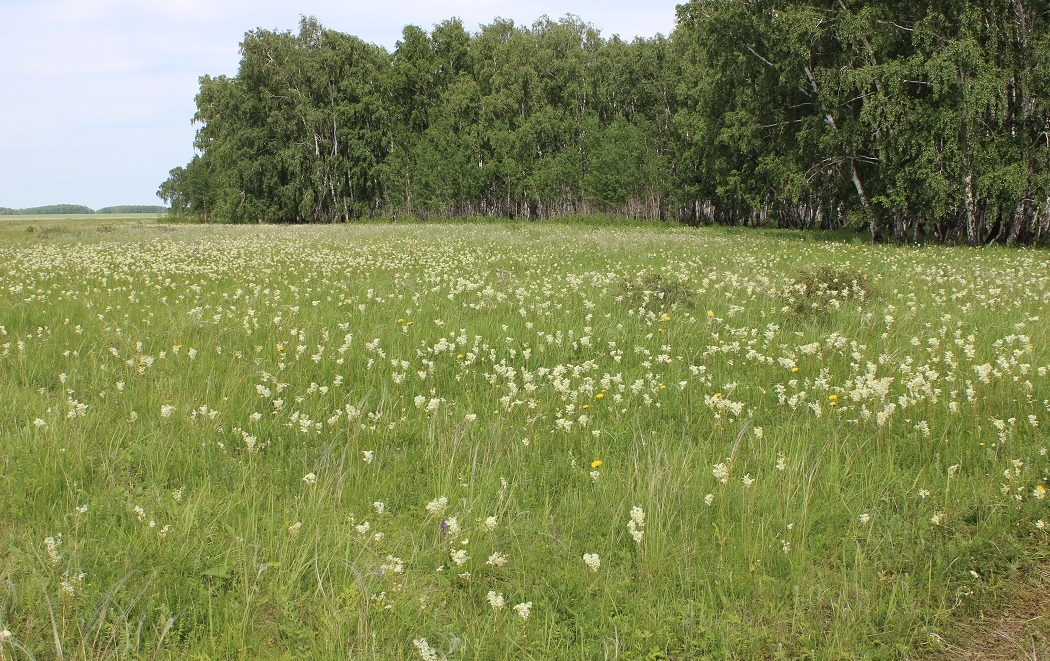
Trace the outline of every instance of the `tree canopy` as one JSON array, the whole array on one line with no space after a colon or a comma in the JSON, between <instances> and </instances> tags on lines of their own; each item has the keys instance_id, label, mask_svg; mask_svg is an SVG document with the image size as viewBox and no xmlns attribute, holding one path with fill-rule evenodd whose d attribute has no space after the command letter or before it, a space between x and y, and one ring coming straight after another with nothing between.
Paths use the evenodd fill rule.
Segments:
<instances>
[{"instance_id":1,"label":"tree canopy","mask_svg":"<svg viewBox=\"0 0 1050 661\"><path fill-rule=\"evenodd\" d=\"M425 29L408 25L392 53L303 18L297 33L254 29L244 37L237 76L201 77L197 100L195 157L173 171L157 192L176 212L224 222L335 222L373 215L435 217L474 215L541 218L570 213L602 212L686 222L812 228L858 227L878 238L1007 243L1044 241L1050 233L1050 111L1044 91L1050 82L1050 3L998 0L993 2L693 0L679 6L677 27L670 36L624 42L573 16L522 26L500 18L470 34L456 18Z\"/></svg>"}]
</instances>

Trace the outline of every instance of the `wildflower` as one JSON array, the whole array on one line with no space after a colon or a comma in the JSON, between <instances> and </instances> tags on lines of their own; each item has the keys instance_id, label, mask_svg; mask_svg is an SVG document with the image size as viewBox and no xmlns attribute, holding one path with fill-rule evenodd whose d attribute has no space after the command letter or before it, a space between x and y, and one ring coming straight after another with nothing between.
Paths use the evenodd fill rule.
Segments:
<instances>
[{"instance_id":1,"label":"wildflower","mask_svg":"<svg viewBox=\"0 0 1050 661\"><path fill-rule=\"evenodd\" d=\"M488 559L486 564L492 566L496 567L500 567L504 565L507 561L507 556L497 551L492 554Z\"/></svg>"},{"instance_id":2,"label":"wildflower","mask_svg":"<svg viewBox=\"0 0 1050 661\"><path fill-rule=\"evenodd\" d=\"M302 524L301 522L297 522L288 527L288 531L292 536L296 536L301 528Z\"/></svg>"},{"instance_id":3,"label":"wildflower","mask_svg":"<svg viewBox=\"0 0 1050 661\"><path fill-rule=\"evenodd\" d=\"M714 498L714 494L710 493L709 493L705 496L704 501L707 506L711 506L713 504Z\"/></svg>"},{"instance_id":4,"label":"wildflower","mask_svg":"<svg viewBox=\"0 0 1050 661\"><path fill-rule=\"evenodd\" d=\"M729 468L725 463L718 463L713 467L712 472L713 476L720 482L723 484L728 484Z\"/></svg>"},{"instance_id":5,"label":"wildflower","mask_svg":"<svg viewBox=\"0 0 1050 661\"><path fill-rule=\"evenodd\" d=\"M373 451L362 451L362 456L363 454L362 460L367 464L371 464L374 460L375 452Z\"/></svg>"},{"instance_id":6,"label":"wildflower","mask_svg":"<svg viewBox=\"0 0 1050 661\"><path fill-rule=\"evenodd\" d=\"M439 661L440 657L437 651L429 645L428 641L424 638L423 638L413 640L413 644L417 649L421 657L425 661Z\"/></svg>"},{"instance_id":7,"label":"wildflower","mask_svg":"<svg viewBox=\"0 0 1050 661\"><path fill-rule=\"evenodd\" d=\"M43 427L47 424L44 420L40 418L36 418L33 422L34 426L38 428L42 428Z\"/></svg>"},{"instance_id":8,"label":"wildflower","mask_svg":"<svg viewBox=\"0 0 1050 661\"><path fill-rule=\"evenodd\" d=\"M60 533L54 537L47 537L44 541L49 558L52 564L58 564L62 557L57 550L62 543L62 534Z\"/></svg>"},{"instance_id":9,"label":"wildflower","mask_svg":"<svg viewBox=\"0 0 1050 661\"><path fill-rule=\"evenodd\" d=\"M776 467L777 471L785 471L787 467L786 455L783 453L778 453L778 457Z\"/></svg>"},{"instance_id":10,"label":"wildflower","mask_svg":"<svg viewBox=\"0 0 1050 661\"><path fill-rule=\"evenodd\" d=\"M950 478L954 477L956 473L960 470L961 466L960 464L956 464L948 467L948 477Z\"/></svg>"},{"instance_id":11,"label":"wildflower","mask_svg":"<svg viewBox=\"0 0 1050 661\"><path fill-rule=\"evenodd\" d=\"M930 496L931 492L927 489L924 488L919 490L918 494L920 498L924 499Z\"/></svg>"},{"instance_id":12,"label":"wildflower","mask_svg":"<svg viewBox=\"0 0 1050 661\"><path fill-rule=\"evenodd\" d=\"M381 501L375 501L372 505L377 514L382 515L385 511L385 503Z\"/></svg>"},{"instance_id":13,"label":"wildflower","mask_svg":"<svg viewBox=\"0 0 1050 661\"><path fill-rule=\"evenodd\" d=\"M935 525L940 525L944 517L944 513L939 512L935 512L931 517L930 521Z\"/></svg>"},{"instance_id":14,"label":"wildflower","mask_svg":"<svg viewBox=\"0 0 1050 661\"><path fill-rule=\"evenodd\" d=\"M184 487L180 487L179 489L171 492L171 497L177 502L181 502L184 495Z\"/></svg>"},{"instance_id":15,"label":"wildflower","mask_svg":"<svg viewBox=\"0 0 1050 661\"><path fill-rule=\"evenodd\" d=\"M380 566L379 571L381 575L386 575L395 574L399 575L404 573L404 563L401 558L391 555L386 555L386 562Z\"/></svg>"},{"instance_id":16,"label":"wildflower","mask_svg":"<svg viewBox=\"0 0 1050 661\"><path fill-rule=\"evenodd\" d=\"M7 628L0 630L0 642L5 642L10 641L13 637L13 635ZM527 613L524 617L524 619L527 619ZM516 605L515 610L519 609ZM532 602L529 602L530 607Z\"/></svg>"},{"instance_id":17,"label":"wildflower","mask_svg":"<svg viewBox=\"0 0 1050 661\"><path fill-rule=\"evenodd\" d=\"M441 512L446 508L448 501L447 497L442 496L432 500L426 505L426 510L432 514L437 514Z\"/></svg>"},{"instance_id":18,"label":"wildflower","mask_svg":"<svg viewBox=\"0 0 1050 661\"><path fill-rule=\"evenodd\" d=\"M486 600L495 612L503 609L505 605L505 600L502 594L491 590L486 594Z\"/></svg>"},{"instance_id":19,"label":"wildflower","mask_svg":"<svg viewBox=\"0 0 1050 661\"><path fill-rule=\"evenodd\" d=\"M1033 490L1032 494L1035 499L1039 500L1043 500L1046 496L1046 489L1044 485L1041 484L1036 486Z\"/></svg>"},{"instance_id":20,"label":"wildflower","mask_svg":"<svg viewBox=\"0 0 1050 661\"><path fill-rule=\"evenodd\" d=\"M599 467L604 463L600 460L596 460L591 463L592 470L593 469L595 469Z\"/></svg>"},{"instance_id":21,"label":"wildflower","mask_svg":"<svg viewBox=\"0 0 1050 661\"><path fill-rule=\"evenodd\" d=\"M715 315L714 311L709 310L708 312L707 310L707 316L709 319L713 319Z\"/></svg>"},{"instance_id":22,"label":"wildflower","mask_svg":"<svg viewBox=\"0 0 1050 661\"><path fill-rule=\"evenodd\" d=\"M162 405L160 409L160 413L162 417L167 418L171 416L175 411L176 407L172 405Z\"/></svg>"},{"instance_id":23,"label":"wildflower","mask_svg":"<svg viewBox=\"0 0 1050 661\"><path fill-rule=\"evenodd\" d=\"M485 526L486 530L490 531L494 530L498 522L497 517L493 516L488 516L485 521Z\"/></svg>"},{"instance_id":24,"label":"wildflower","mask_svg":"<svg viewBox=\"0 0 1050 661\"><path fill-rule=\"evenodd\" d=\"M530 615L531 610L532 606L532 602L531 601L520 603L514 606L513 609L521 619L527 621Z\"/></svg>"},{"instance_id":25,"label":"wildflower","mask_svg":"<svg viewBox=\"0 0 1050 661\"><path fill-rule=\"evenodd\" d=\"M466 563L469 559L466 549L459 549L457 550L450 550L450 557L453 563L457 566L461 566Z\"/></svg>"},{"instance_id":26,"label":"wildflower","mask_svg":"<svg viewBox=\"0 0 1050 661\"><path fill-rule=\"evenodd\" d=\"M861 525L865 525L869 523L872 517L869 513L863 513L858 516L858 519Z\"/></svg>"},{"instance_id":27,"label":"wildflower","mask_svg":"<svg viewBox=\"0 0 1050 661\"><path fill-rule=\"evenodd\" d=\"M596 470L592 470L589 475L594 483L595 481L595 483L599 480L600 476L600 472Z\"/></svg>"},{"instance_id":28,"label":"wildflower","mask_svg":"<svg viewBox=\"0 0 1050 661\"><path fill-rule=\"evenodd\" d=\"M745 488L749 487L753 484L755 480L751 478L750 474L746 474L742 479L742 483Z\"/></svg>"},{"instance_id":29,"label":"wildflower","mask_svg":"<svg viewBox=\"0 0 1050 661\"><path fill-rule=\"evenodd\" d=\"M303 477L302 480L307 486L312 486L316 484L317 480L317 476L312 471Z\"/></svg>"},{"instance_id":30,"label":"wildflower","mask_svg":"<svg viewBox=\"0 0 1050 661\"><path fill-rule=\"evenodd\" d=\"M587 566L591 569L592 572L597 573L600 567L601 562L598 554L593 554L585 553L583 556L583 560Z\"/></svg>"}]
</instances>

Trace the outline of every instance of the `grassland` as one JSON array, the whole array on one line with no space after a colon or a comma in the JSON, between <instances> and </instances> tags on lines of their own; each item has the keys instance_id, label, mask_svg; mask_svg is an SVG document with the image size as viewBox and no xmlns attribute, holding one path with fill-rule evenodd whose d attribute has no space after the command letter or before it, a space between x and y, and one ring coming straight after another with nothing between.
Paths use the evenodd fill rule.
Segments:
<instances>
[{"instance_id":1,"label":"grassland","mask_svg":"<svg viewBox=\"0 0 1050 661\"><path fill-rule=\"evenodd\" d=\"M297 658L468 659L921 658L980 649L980 618L1007 611L1047 560L1049 547L1050 263L1047 252L894 247L811 241L798 234L724 232L712 229L563 226L544 224L281 227L182 226L93 219L89 221L0 221L0 523L0 658ZM1048 622L1037 615L1004 653L1045 654Z\"/></svg>"}]
</instances>

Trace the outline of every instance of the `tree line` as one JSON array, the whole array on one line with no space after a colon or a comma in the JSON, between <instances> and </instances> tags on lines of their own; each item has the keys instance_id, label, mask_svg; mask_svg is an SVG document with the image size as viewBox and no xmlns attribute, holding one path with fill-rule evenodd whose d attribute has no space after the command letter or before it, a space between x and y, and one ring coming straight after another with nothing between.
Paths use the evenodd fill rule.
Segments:
<instances>
[{"instance_id":1,"label":"tree line","mask_svg":"<svg viewBox=\"0 0 1050 661\"><path fill-rule=\"evenodd\" d=\"M98 214L167 213L168 207L158 205L123 205L104 207L96 210L84 205L72 204L57 204L18 209L14 208L0 207L0 215L27 215L82 214Z\"/></svg>"},{"instance_id":2,"label":"tree line","mask_svg":"<svg viewBox=\"0 0 1050 661\"><path fill-rule=\"evenodd\" d=\"M302 18L298 32L260 30L245 34L237 76L202 76L197 97L195 156L186 166L174 168L157 193L177 212L219 222L334 222L369 216L546 218L563 214L604 213L698 224L761 225L802 229L856 227L878 240L990 243L1044 242L1050 235L1050 114L1045 90L1050 89L1050 1L882 1L695 0L680 5L672 35L628 41L606 37L574 15L524 26L499 18L471 34L454 18L426 30L408 25L392 52Z\"/></svg>"}]
</instances>

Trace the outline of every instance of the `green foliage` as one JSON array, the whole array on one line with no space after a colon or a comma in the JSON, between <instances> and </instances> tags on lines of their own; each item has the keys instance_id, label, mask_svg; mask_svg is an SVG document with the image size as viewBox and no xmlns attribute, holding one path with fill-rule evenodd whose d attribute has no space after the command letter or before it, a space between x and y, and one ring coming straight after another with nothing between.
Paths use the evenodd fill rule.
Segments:
<instances>
[{"instance_id":1,"label":"green foliage","mask_svg":"<svg viewBox=\"0 0 1050 661\"><path fill-rule=\"evenodd\" d=\"M202 76L197 102L197 154L186 167L174 168L158 192L175 213L224 222L332 222L379 215L420 217L485 216L539 219L568 214L603 212L636 218L826 230L853 228L876 240L964 242L968 244L1038 242L1050 239L1050 145L1044 120L1050 113L1050 13L1044 2L882 3L693 0L680 5L673 35L623 42L570 15L522 26L500 18L471 35L455 18L427 30L408 25L392 54L303 17L298 33L254 30L245 35L239 72L233 78Z\"/></svg>"},{"instance_id":2,"label":"green foliage","mask_svg":"<svg viewBox=\"0 0 1050 661\"><path fill-rule=\"evenodd\" d=\"M84 205L68 204L59 204L55 205L50 205L20 209L3 209L3 215L45 215L68 214L89 214L96 213L96 211Z\"/></svg>"},{"instance_id":3,"label":"green foliage","mask_svg":"<svg viewBox=\"0 0 1050 661\"><path fill-rule=\"evenodd\" d=\"M102 214L126 214L133 213L156 214L162 214L167 212L168 208L164 206L154 205L118 205L98 209L95 213Z\"/></svg>"}]
</instances>

